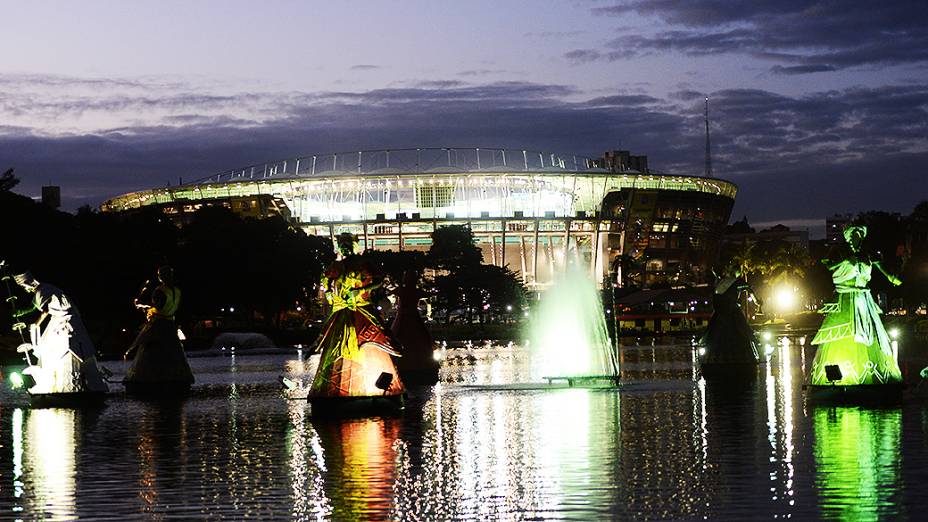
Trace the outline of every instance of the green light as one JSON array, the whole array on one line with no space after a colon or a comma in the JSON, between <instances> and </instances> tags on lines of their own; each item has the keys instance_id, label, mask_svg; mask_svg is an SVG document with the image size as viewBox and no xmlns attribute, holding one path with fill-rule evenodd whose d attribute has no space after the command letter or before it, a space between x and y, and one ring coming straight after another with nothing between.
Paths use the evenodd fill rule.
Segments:
<instances>
[{"instance_id":1,"label":"green light","mask_svg":"<svg viewBox=\"0 0 928 522\"><path fill-rule=\"evenodd\" d=\"M11 388L15 389L19 389L23 386L24 382L22 375L18 372L11 372L8 377L10 382Z\"/></svg>"},{"instance_id":2,"label":"green light","mask_svg":"<svg viewBox=\"0 0 928 522\"><path fill-rule=\"evenodd\" d=\"M895 496L899 494L902 485L900 473L900 439L902 424L902 410L871 410L853 407L837 407L828 409L816 408L813 414L813 423L815 436L813 453L816 465L815 484L820 496L824 518L847 520L874 520L882 518L894 518L891 510Z\"/></svg>"}]
</instances>

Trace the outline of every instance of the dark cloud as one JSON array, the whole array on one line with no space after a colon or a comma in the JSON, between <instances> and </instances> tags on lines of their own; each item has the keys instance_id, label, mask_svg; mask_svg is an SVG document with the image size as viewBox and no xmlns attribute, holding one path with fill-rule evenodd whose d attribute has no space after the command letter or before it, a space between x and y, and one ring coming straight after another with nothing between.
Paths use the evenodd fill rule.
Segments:
<instances>
[{"instance_id":1,"label":"dark cloud","mask_svg":"<svg viewBox=\"0 0 928 522\"><path fill-rule=\"evenodd\" d=\"M24 182L17 189L35 195L43 184L61 184L68 205L99 204L104 198L125 192L196 179L225 170L299 155L350 150L441 146L526 148L595 156L608 149L621 148L648 155L653 169L680 174L701 174L703 161L703 94L684 89L664 99L626 92L577 101L578 93L567 86L506 82L494 84L371 90L366 92L290 93L279 95L252 93L231 96L233 107L238 100L255 100L277 116L260 122L231 112L211 116L188 110L151 125L130 125L86 135L44 136L22 127L0 129L0 168L14 165ZM923 177L928 158L928 84L818 92L794 98L762 90L734 89L711 93L713 158L716 174L740 184L736 213L757 221L822 217L833 212L873 208L906 211L928 194Z\"/></svg>"},{"instance_id":2,"label":"dark cloud","mask_svg":"<svg viewBox=\"0 0 928 522\"><path fill-rule=\"evenodd\" d=\"M462 76L481 76L501 74L507 73L508 71L504 69L472 69L458 72L457 75Z\"/></svg>"},{"instance_id":3,"label":"dark cloud","mask_svg":"<svg viewBox=\"0 0 928 522\"><path fill-rule=\"evenodd\" d=\"M656 26L654 34L630 34L613 39L601 50L582 49L565 55L572 61L611 60L657 52L675 52L691 55L735 53L787 62L787 66L775 67L774 73L797 74L831 71L853 67L925 64L928 60L928 5L922 0L889 0L875 4L866 0L779 1L733 2L722 0L697 0L682 2L675 0L630 0L616 5L593 8L599 14L621 18L632 12L661 21L667 28Z\"/></svg>"},{"instance_id":4,"label":"dark cloud","mask_svg":"<svg viewBox=\"0 0 928 522\"><path fill-rule=\"evenodd\" d=\"M771 72L788 75L805 74L821 72L828 72L837 70L836 67L829 65L808 65L786 66L780 66L779 65L771 67Z\"/></svg>"},{"instance_id":5,"label":"dark cloud","mask_svg":"<svg viewBox=\"0 0 928 522\"><path fill-rule=\"evenodd\" d=\"M593 49L578 49L567 52L564 56L569 60L576 63L583 63L596 61L603 58L603 53Z\"/></svg>"},{"instance_id":6,"label":"dark cloud","mask_svg":"<svg viewBox=\"0 0 928 522\"><path fill-rule=\"evenodd\" d=\"M358 64L350 67L350 70L355 71L367 71L381 69L381 66L369 64Z\"/></svg>"}]
</instances>

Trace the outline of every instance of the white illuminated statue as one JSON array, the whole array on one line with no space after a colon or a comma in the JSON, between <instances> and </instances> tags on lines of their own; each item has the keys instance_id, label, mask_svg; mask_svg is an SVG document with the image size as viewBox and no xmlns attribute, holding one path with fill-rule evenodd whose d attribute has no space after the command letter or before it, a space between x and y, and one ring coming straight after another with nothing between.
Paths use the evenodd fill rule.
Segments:
<instances>
[{"instance_id":1,"label":"white illuminated statue","mask_svg":"<svg viewBox=\"0 0 928 522\"><path fill-rule=\"evenodd\" d=\"M36 384L28 390L32 394L106 393L108 388L96 363L94 346L76 308L61 290L51 285L37 282L28 272L14 276L16 283L28 292L34 294L32 308L16 312L19 317L35 311L41 315L30 327L30 342L20 346L18 351L25 353L29 365L22 373L32 377ZM38 360L33 364L32 355Z\"/></svg>"}]
</instances>

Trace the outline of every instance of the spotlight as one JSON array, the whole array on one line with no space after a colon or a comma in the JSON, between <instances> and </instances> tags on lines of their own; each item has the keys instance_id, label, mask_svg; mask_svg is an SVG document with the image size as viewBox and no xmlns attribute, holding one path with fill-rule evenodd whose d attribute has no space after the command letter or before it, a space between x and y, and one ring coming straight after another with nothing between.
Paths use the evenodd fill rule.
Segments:
<instances>
[{"instance_id":1,"label":"spotlight","mask_svg":"<svg viewBox=\"0 0 928 522\"><path fill-rule=\"evenodd\" d=\"M10 384L13 389L17 389L22 387L24 382L22 375L18 372L11 372L9 375Z\"/></svg>"}]
</instances>

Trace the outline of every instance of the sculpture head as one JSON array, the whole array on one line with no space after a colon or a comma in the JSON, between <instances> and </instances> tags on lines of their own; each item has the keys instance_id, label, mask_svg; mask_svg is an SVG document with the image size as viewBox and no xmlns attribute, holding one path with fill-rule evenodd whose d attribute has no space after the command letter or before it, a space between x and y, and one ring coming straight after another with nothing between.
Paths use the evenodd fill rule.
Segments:
<instances>
[{"instance_id":1,"label":"sculpture head","mask_svg":"<svg viewBox=\"0 0 928 522\"><path fill-rule=\"evenodd\" d=\"M34 278L30 272L26 271L26 272L19 274L13 276L14 281L21 287L28 292L35 292L39 285L39 282Z\"/></svg>"},{"instance_id":2,"label":"sculpture head","mask_svg":"<svg viewBox=\"0 0 928 522\"><path fill-rule=\"evenodd\" d=\"M340 254L344 257L354 254L355 246L359 241L355 235L348 232L343 232L336 237L336 241Z\"/></svg>"},{"instance_id":3,"label":"sculpture head","mask_svg":"<svg viewBox=\"0 0 928 522\"><path fill-rule=\"evenodd\" d=\"M167 285L174 285L174 276L173 269L169 266L165 266L158 267L157 274L159 281Z\"/></svg>"},{"instance_id":4,"label":"sculpture head","mask_svg":"<svg viewBox=\"0 0 928 522\"><path fill-rule=\"evenodd\" d=\"M866 226L858 225L851 225L844 229L843 233L845 240L853 252L858 252L860 249L863 241L867 234L867 230Z\"/></svg>"}]
</instances>

